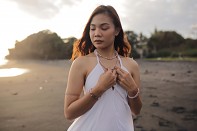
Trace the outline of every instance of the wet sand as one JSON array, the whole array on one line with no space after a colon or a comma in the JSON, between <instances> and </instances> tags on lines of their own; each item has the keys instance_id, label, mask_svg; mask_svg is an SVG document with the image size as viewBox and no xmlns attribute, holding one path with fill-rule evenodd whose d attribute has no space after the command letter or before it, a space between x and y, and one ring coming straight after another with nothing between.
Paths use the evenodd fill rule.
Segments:
<instances>
[{"instance_id":1,"label":"wet sand","mask_svg":"<svg viewBox=\"0 0 197 131\"><path fill-rule=\"evenodd\" d=\"M13 77L0 77L0 131L66 131L71 123L72 122L65 119L63 114L64 94L66 87L68 72L71 62L62 60L52 61L43 61L30 60L26 61L10 61L5 65L0 66L0 69L9 68L22 68L30 70L27 73ZM142 98L143 106L141 114L134 119L135 127L135 131L195 131L197 128L197 94L197 62L159 62L153 61L137 60L138 64L140 65Z\"/></svg>"}]
</instances>

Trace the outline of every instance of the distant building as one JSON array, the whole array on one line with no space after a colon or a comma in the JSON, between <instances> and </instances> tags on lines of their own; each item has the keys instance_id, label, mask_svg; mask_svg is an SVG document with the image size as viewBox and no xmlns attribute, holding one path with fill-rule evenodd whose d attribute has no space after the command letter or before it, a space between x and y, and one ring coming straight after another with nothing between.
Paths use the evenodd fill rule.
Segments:
<instances>
[{"instance_id":1,"label":"distant building","mask_svg":"<svg viewBox=\"0 0 197 131\"><path fill-rule=\"evenodd\" d=\"M144 41L139 41L141 42L137 43L136 47L134 47L139 54L140 54L140 58L143 58L147 56L148 52L147 41L142 42Z\"/></svg>"}]
</instances>

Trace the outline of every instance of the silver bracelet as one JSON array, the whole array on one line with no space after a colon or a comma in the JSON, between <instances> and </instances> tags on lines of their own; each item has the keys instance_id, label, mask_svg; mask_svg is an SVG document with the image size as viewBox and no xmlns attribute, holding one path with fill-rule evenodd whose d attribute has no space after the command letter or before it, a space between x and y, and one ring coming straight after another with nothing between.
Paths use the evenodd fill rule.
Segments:
<instances>
[{"instance_id":1,"label":"silver bracelet","mask_svg":"<svg viewBox=\"0 0 197 131\"><path fill-rule=\"evenodd\" d=\"M133 99L137 97L137 95L138 97L140 92L139 88L136 89L138 90L137 93L136 92L135 96L129 96L128 92L127 94L128 98Z\"/></svg>"}]
</instances>

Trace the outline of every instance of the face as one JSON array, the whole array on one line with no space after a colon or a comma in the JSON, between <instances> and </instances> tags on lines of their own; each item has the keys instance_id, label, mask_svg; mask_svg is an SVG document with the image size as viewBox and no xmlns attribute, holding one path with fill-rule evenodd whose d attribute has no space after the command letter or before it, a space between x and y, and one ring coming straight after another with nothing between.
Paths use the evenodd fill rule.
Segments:
<instances>
[{"instance_id":1,"label":"face","mask_svg":"<svg viewBox=\"0 0 197 131\"><path fill-rule=\"evenodd\" d=\"M114 24L113 23L112 19L107 15L105 14L98 14L94 16L90 24L90 33L89 31L90 38L93 44L97 49L102 48L100 49L105 48L113 47L114 45L115 36L118 35L119 32L118 29L116 29Z\"/></svg>"}]
</instances>

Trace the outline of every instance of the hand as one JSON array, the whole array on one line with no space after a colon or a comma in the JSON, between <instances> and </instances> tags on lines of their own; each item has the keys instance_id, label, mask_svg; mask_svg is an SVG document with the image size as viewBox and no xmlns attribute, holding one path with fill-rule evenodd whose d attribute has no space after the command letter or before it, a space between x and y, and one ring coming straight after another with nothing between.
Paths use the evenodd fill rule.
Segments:
<instances>
[{"instance_id":1,"label":"hand","mask_svg":"<svg viewBox=\"0 0 197 131\"><path fill-rule=\"evenodd\" d=\"M137 86L133 78L130 73L129 73L125 71L119 67L116 66L115 68L117 73L117 83L127 91L129 92L137 89Z\"/></svg>"},{"instance_id":2,"label":"hand","mask_svg":"<svg viewBox=\"0 0 197 131\"><path fill-rule=\"evenodd\" d=\"M116 84L116 80L117 76L116 70L107 69L100 77L97 83L98 87L102 90L105 91L110 88L114 85Z\"/></svg>"}]
</instances>

